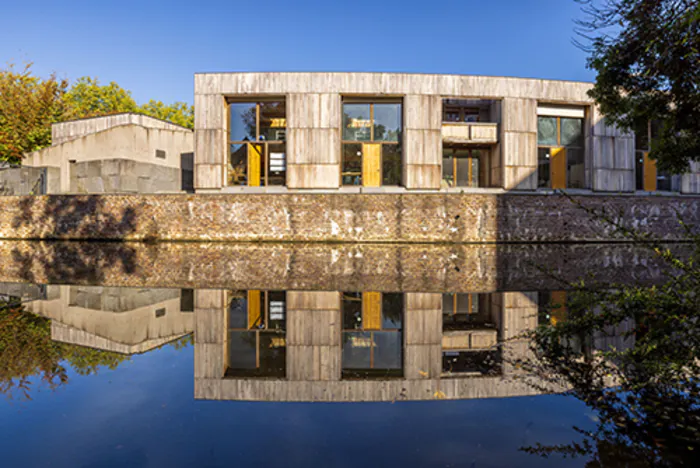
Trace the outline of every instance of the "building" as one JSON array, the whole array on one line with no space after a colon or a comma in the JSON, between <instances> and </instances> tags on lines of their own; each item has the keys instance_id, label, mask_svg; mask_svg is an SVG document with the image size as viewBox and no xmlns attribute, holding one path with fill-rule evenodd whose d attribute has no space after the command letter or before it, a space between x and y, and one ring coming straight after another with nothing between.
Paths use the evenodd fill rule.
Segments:
<instances>
[{"instance_id":1,"label":"building","mask_svg":"<svg viewBox=\"0 0 700 468\"><path fill-rule=\"evenodd\" d=\"M38 187L32 193L145 193L178 192L191 186L192 170L193 132L189 129L172 123L147 116L133 113L123 113L52 124L52 146L25 155L22 169L46 178L29 184ZM25 185L27 176L22 175ZM44 172L36 173L39 168Z\"/></svg>"},{"instance_id":2,"label":"building","mask_svg":"<svg viewBox=\"0 0 700 468\"><path fill-rule=\"evenodd\" d=\"M380 73L206 73L195 75L195 187L198 192L282 192L308 189L340 192L465 191L549 191L553 189L571 189L597 192L676 191L683 193L700 193L700 167L694 165L692 173L675 176L658 173L648 154L653 125L636 136L607 125L588 94L591 83L500 77Z\"/></svg>"}]
</instances>

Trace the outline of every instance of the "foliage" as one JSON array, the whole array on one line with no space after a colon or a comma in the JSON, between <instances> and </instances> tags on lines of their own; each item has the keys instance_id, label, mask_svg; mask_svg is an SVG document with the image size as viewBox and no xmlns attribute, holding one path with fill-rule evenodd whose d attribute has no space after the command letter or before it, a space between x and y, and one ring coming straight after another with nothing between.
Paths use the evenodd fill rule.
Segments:
<instances>
[{"instance_id":1,"label":"foliage","mask_svg":"<svg viewBox=\"0 0 700 468\"><path fill-rule=\"evenodd\" d=\"M546 456L557 454L568 456L593 455L588 466L670 466L698 463L700 455L700 382L697 378L700 368L700 239L691 226L685 226L692 252L687 256L675 254L671 249L621 224L618 218L605 212L586 209L594 218L627 238L647 247L662 260L668 271L665 283L654 285L593 285L582 282L569 284L568 319L552 324L546 322L530 333L532 354L537 358L525 359L516 364L537 377L537 384L541 389L568 388L568 392L594 409L599 419L594 431L578 430L584 437L583 442L560 446L528 446L525 451Z\"/></svg>"},{"instance_id":2,"label":"foliage","mask_svg":"<svg viewBox=\"0 0 700 468\"><path fill-rule=\"evenodd\" d=\"M63 113L63 96L69 84L64 80L58 80L53 74L47 79L42 79L32 75L30 62L21 71L17 71L12 64L0 71L0 161L6 161L12 163L18 163L21 159L23 154L49 146L51 141L51 124L60 120Z\"/></svg>"},{"instance_id":3,"label":"foliage","mask_svg":"<svg viewBox=\"0 0 700 468\"><path fill-rule=\"evenodd\" d=\"M194 107L190 106L183 102L178 102L168 105L164 104L160 101L151 100L139 108L139 112L149 116L164 120L192 129L194 128Z\"/></svg>"},{"instance_id":4,"label":"foliage","mask_svg":"<svg viewBox=\"0 0 700 468\"><path fill-rule=\"evenodd\" d=\"M652 141L650 157L657 160L660 169L681 172L688 170L690 161L700 161L700 44L700 4L695 0L575 0L581 4L586 19L577 21L579 34L583 39L577 43L590 53L587 66L597 71L596 83L590 94L596 101L608 121L626 129L646 128L647 122L659 121L659 135Z\"/></svg>"},{"instance_id":5,"label":"foliage","mask_svg":"<svg viewBox=\"0 0 700 468\"><path fill-rule=\"evenodd\" d=\"M15 392L19 392L26 398L30 398L31 382L32 378L37 378L51 389L55 389L69 381L65 362L79 375L89 375L97 373L102 366L113 370L121 363L130 358L125 355L57 342L51 340L51 320L26 311L22 306L16 303L0 302L0 392L12 397Z\"/></svg>"},{"instance_id":6,"label":"foliage","mask_svg":"<svg viewBox=\"0 0 700 468\"><path fill-rule=\"evenodd\" d=\"M98 78L86 77L80 77L71 87L64 97L66 110L61 120L69 120L99 116L123 112L136 112L138 107L130 92L122 88L115 82L111 82L107 85L100 85Z\"/></svg>"}]
</instances>

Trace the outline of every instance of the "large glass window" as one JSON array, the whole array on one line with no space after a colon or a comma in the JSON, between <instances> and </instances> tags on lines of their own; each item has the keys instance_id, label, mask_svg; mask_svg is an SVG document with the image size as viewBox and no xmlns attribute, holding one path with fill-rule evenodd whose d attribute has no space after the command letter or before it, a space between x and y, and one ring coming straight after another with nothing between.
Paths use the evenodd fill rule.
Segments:
<instances>
[{"instance_id":1,"label":"large glass window","mask_svg":"<svg viewBox=\"0 0 700 468\"><path fill-rule=\"evenodd\" d=\"M482 166L488 167L488 150L480 149L446 148L443 151L442 179L444 187L484 187L488 185L485 176L486 172L482 170Z\"/></svg>"},{"instance_id":2,"label":"large glass window","mask_svg":"<svg viewBox=\"0 0 700 468\"><path fill-rule=\"evenodd\" d=\"M344 292L342 296L342 325L343 329L342 352L342 373L344 378L401 376L403 371L402 352L403 343L402 334L404 301L401 293L357 292Z\"/></svg>"},{"instance_id":3,"label":"large glass window","mask_svg":"<svg viewBox=\"0 0 700 468\"><path fill-rule=\"evenodd\" d=\"M658 121L653 121L643 126L635 131L635 149L636 189L650 191L669 191L678 190L678 187L673 186L673 178L671 173L657 170L655 161L649 158L652 143L657 136L659 131L659 125Z\"/></svg>"},{"instance_id":4,"label":"large glass window","mask_svg":"<svg viewBox=\"0 0 700 468\"><path fill-rule=\"evenodd\" d=\"M402 125L402 104L398 102L351 102L343 102L343 125L342 136L343 140L341 180L343 185L361 185L365 186L400 185L402 169L401 139Z\"/></svg>"},{"instance_id":5,"label":"large glass window","mask_svg":"<svg viewBox=\"0 0 700 468\"><path fill-rule=\"evenodd\" d=\"M229 102L229 160L226 181L229 186L243 185L250 186L285 185L286 181L286 107L284 100L266 100L257 102Z\"/></svg>"},{"instance_id":6,"label":"large glass window","mask_svg":"<svg viewBox=\"0 0 700 468\"><path fill-rule=\"evenodd\" d=\"M286 370L286 292L280 291L243 290L245 291L228 291L228 358L226 376L284 377Z\"/></svg>"},{"instance_id":7,"label":"large glass window","mask_svg":"<svg viewBox=\"0 0 700 468\"><path fill-rule=\"evenodd\" d=\"M584 119L563 117L545 116L538 116L538 187L547 188L585 188Z\"/></svg>"}]
</instances>

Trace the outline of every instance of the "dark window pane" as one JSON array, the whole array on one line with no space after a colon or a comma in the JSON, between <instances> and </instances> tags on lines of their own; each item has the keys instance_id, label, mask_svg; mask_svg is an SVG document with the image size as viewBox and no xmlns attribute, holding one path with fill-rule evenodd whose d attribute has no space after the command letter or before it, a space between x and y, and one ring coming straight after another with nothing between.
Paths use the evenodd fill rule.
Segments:
<instances>
[{"instance_id":1,"label":"dark window pane","mask_svg":"<svg viewBox=\"0 0 700 468\"><path fill-rule=\"evenodd\" d=\"M260 103L260 140L277 141L282 141L286 140L286 108L284 100L279 102L264 102Z\"/></svg>"},{"instance_id":2,"label":"dark window pane","mask_svg":"<svg viewBox=\"0 0 700 468\"><path fill-rule=\"evenodd\" d=\"M382 296L382 329L388 330L391 329L402 329L402 323L404 303L403 299L404 297L402 293L384 293Z\"/></svg>"},{"instance_id":3,"label":"dark window pane","mask_svg":"<svg viewBox=\"0 0 700 468\"><path fill-rule=\"evenodd\" d=\"M229 141L252 141L256 139L256 103L232 103L229 105L230 119L230 126Z\"/></svg>"},{"instance_id":4,"label":"dark window pane","mask_svg":"<svg viewBox=\"0 0 700 468\"><path fill-rule=\"evenodd\" d=\"M286 183L286 143L270 143L268 146L269 156L268 179L268 185L279 185L284 186Z\"/></svg>"},{"instance_id":5,"label":"dark window pane","mask_svg":"<svg viewBox=\"0 0 700 468\"><path fill-rule=\"evenodd\" d=\"M181 293L180 310L182 312L194 312L194 289L181 289Z\"/></svg>"},{"instance_id":6,"label":"dark window pane","mask_svg":"<svg viewBox=\"0 0 700 468\"><path fill-rule=\"evenodd\" d=\"M228 367L234 369L256 369L256 332L252 331L231 331L229 333L228 348L229 354Z\"/></svg>"},{"instance_id":7,"label":"dark window pane","mask_svg":"<svg viewBox=\"0 0 700 468\"><path fill-rule=\"evenodd\" d=\"M285 336L283 332L279 333L271 332L261 332L259 339L259 366L258 371L260 376L284 376L286 372L286 349Z\"/></svg>"},{"instance_id":8,"label":"dark window pane","mask_svg":"<svg viewBox=\"0 0 700 468\"><path fill-rule=\"evenodd\" d=\"M384 144L382 147L382 163L383 185L400 185L402 168L401 163L401 149L399 144Z\"/></svg>"},{"instance_id":9,"label":"dark window pane","mask_svg":"<svg viewBox=\"0 0 700 468\"><path fill-rule=\"evenodd\" d=\"M442 178L444 183L449 187L454 187L454 170L452 152L450 151L447 155L443 156L442 165Z\"/></svg>"},{"instance_id":10,"label":"dark window pane","mask_svg":"<svg viewBox=\"0 0 700 468\"><path fill-rule=\"evenodd\" d=\"M396 332L373 332L374 350L373 369L402 369L402 333Z\"/></svg>"},{"instance_id":11,"label":"dark window pane","mask_svg":"<svg viewBox=\"0 0 700 468\"><path fill-rule=\"evenodd\" d=\"M465 151L464 154L458 152L455 154L456 158L456 167L457 171L456 178L456 185L463 187L468 187L470 182L469 175L470 164L470 160L468 157L468 152Z\"/></svg>"},{"instance_id":12,"label":"dark window pane","mask_svg":"<svg viewBox=\"0 0 700 468\"><path fill-rule=\"evenodd\" d=\"M662 191L672 191L672 178L671 174L661 171L657 171L657 190Z\"/></svg>"},{"instance_id":13,"label":"dark window pane","mask_svg":"<svg viewBox=\"0 0 700 468\"><path fill-rule=\"evenodd\" d=\"M398 142L400 138L401 128L401 104L395 103L391 104L374 104L374 141L389 141Z\"/></svg>"},{"instance_id":14,"label":"dark window pane","mask_svg":"<svg viewBox=\"0 0 700 468\"><path fill-rule=\"evenodd\" d=\"M247 329L248 325L247 295L246 291L231 291L229 296L230 300L229 305L229 328Z\"/></svg>"},{"instance_id":15,"label":"dark window pane","mask_svg":"<svg viewBox=\"0 0 700 468\"><path fill-rule=\"evenodd\" d=\"M635 170L636 186L636 190L644 190L644 152L638 150L635 154Z\"/></svg>"},{"instance_id":16,"label":"dark window pane","mask_svg":"<svg viewBox=\"0 0 700 468\"><path fill-rule=\"evenodd\" d=\"M548 188L551 186L550 181L550 148L538 148L538 188Z\"/></svg>"},{"instance_id":17,"label":"dark window pane","mask_svg":"<svg viewBox=\"0 0 700 468\"><path fill-rule=\"evenodd\" d=\"M455 294L451 293L446 293L442 295L442 304L443 316L447 315L448 317L454 313L454 302Z\"/></svg>"},{"instance_id":18,"label":"dark window pane","mask_svg":"<svg viewBox=\"0 0 700 468\"><path fill-rule=\"evenodd\" d=\"M343 156L342 181L343 185L362 185L362 144L343 144Z\"/></svg>"},{"instance_id":19,"label":"dark window pane","mask_svg":"<svg viewBox=\"0 0 700 468\"><path fill-rule=\"evenodd\" d=\"M568 146L583 147L583 119L567 118L560 118L561 134L561 140L560 142L561 146Z\"/></svg>"},{"instance_id":20,"label":"dark window pane","mask_svg":"<svg viewBox=\"0 0 700 468\"><path fill-rule=\"evenodd\" d=\"M371 368L371 350L372 342L370 332L343 332L342 369L367 369Z\"/></svg>"},{"instance_id":21,"label":"dark window pane","mask_svg":"<svg viewBox=\"0 0 700 468\"><path fill-rule=\"evenodd\" d=\"M557 117L538 117L538 145L557 146Z\"/></svg>"},{"instance_id":22,"label":"dark window pane","mask_svg":"<svg viewBox=\"0 0 700 468\"><path fill-rule=\"evenodd\" d=\"M343 320L342 327L346 330L358 329L362 327L362 294L355 292L346 292L342 294L342 304Z\"/></svg>"},{"instance_id":23,"label":"dark window pane","mask_svg":"<svg viewBox=\"0 0 700 468\"><path fill-rule=\"evenodd\" d=\"M370 141L370 129L371 125L370 114L370 104L343 104L343 140L352 141Z\"/></svg>"},{"instance_id":24,"label":"dark window pane","mask_svg":"<svg viewBox=\"0 0 700 468\"><path fill-rule=\"evenodd\" d=\"M567 188L585 188L585 174L584 153L583 149L575 148L567 148Z\"/></svg>"},{"instance_id":25,"label":"dark window pane","mask_svg":"<svg viewBox=\"0 0 700 468\"><path fill-rule=\"evenodd\" d=\"M648 151L650 147L649 143L649 127L647 123L635 129L635 149L639 151Z\"/></svg>"},{"instance_id":26,"label":"dark window pane","mask_svg":"<svg viewBox=\"0 0 700 468\"><path fill-rule=\"evenodd\" d=\"M248 146L245 144L230 144L230 155L228 168L227 185L231 186L236 185L247 185L247 152Z\"/></svg>"}]
</instances>

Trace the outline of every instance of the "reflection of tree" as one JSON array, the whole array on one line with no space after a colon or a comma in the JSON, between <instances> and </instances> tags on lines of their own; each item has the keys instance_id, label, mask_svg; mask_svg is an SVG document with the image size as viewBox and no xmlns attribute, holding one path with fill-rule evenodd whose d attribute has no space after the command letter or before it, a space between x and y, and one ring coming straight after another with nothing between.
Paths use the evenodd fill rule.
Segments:
<instances>
[{"instance_id":1,"label":"reflection of tree","mask_svg":"<svg viewBox=\"0 0 700 468\"><path fill-rule=\"evenodd\" d=\"M696 247L689 259L681 259L657 243L648 244L668 266L668 282L658 286L636 286L610 285L603 291L586 290L583 283L574 284L576 292L569 295L567 318L554 324L544 323L531 333L531 352L538 357L519 361L520 365L540 379L538 383L546 388L562 385L570 389L567 393L583 401L597 413L597 427L591 431L577 429L583 436L583 442L560 446L537 446L524 448L528 452L547 456L555 454L592 456L588 466L674 466L681 464L696 465L700 459L700 382L697 378L700 367L700 271L697 266L700 259L700 236L688 234ZM601 220L637 242L648 239L622 226L615 220L599 214Z\"/></svg>"},{"instance_id":2,"label":"reflection of tree","mask_svg":"<svg viewBox=\"0 0 700 468\"><path fill-rule=\"evenodd\" d=\"M96 373L103 366L114 369L122 362L129 359L129 356L51 341L51 320L25 311L22 306L16 305L0 304L0 392L10 396L19 391L26 398L30 398L31 380L37 378L52 390L68 382L67 370L63 363L67 362L79 375L88 375Z\"/></svg>"}]
</instances>

